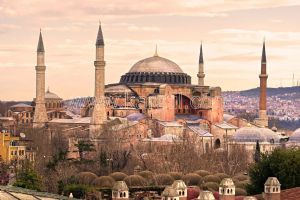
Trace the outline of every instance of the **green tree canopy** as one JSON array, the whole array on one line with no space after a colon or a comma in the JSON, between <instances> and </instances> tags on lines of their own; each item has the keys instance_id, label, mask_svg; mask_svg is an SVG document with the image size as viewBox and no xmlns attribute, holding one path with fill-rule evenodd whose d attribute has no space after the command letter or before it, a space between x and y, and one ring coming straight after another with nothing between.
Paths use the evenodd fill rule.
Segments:
<instances>
[{"instance_id":1,"label":"green tree canopy","mask_svg":"<svg viewBox=\"0 0 300 200\"><path fill-rule=\"evenodd\" d=\"M29 161L26 161L18 171L16 181L14 184L14 186L29 189L40 191L41 184L41 180L37 173L34 169L32 165Z\"/></svg>"},{"instance_id":2,"label":"green tree canopy","mask_svg":"<svg viewBox=\"0 0 300 200\"><path fill-rule=\"evenodd\" d=\"M255 163L250 167L249 172L251 183L247 187L247 192L250 194L258 194L263 192L264 188L264 184L268 177L277 177L281 184L281 188L284 189L296 187L300 187L300 149L278 149L280 148L274 150L271 154L263 154L259 162Z\"/></svg>"}]
</instances>

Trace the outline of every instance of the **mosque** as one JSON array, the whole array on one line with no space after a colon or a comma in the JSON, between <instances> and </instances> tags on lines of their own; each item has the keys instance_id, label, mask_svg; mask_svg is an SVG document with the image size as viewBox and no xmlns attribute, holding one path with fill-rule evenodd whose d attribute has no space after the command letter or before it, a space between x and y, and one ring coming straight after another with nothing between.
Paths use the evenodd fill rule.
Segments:
<instances>
[{"instance_id":1,"label":"mosque","mask_svg":"<svg viewBox=\"0 0 300 200\"><path fill-rule=\"evenodd\" d=\"M95 77L95 93L93 98L87 99L83 102L79 112L74 114L70 108L75 101L64 101L57 95L48 90L45 94L45 51L42 36L40 32L37 50L36 81L36 95L31 106L27 105L17 105L11 108L11 116L21 112L24 118L22 122L30 127L37 128L45 127L50 131L59 127L66 130L71 130L75 133L84 131L88 133L90 139L95 139L100 137L105 126L110 125L110 130L127 137L126 141L130 143L143 142L162 143L167 144L177 138L182 138L185 133L196 136L203 153L212 148L228 148L228 145L239 144L248 145L251 150L257 140L263 143L266 151L271 150L280 145L280 139L278 135L268 128L268 122L266 97L267 79L265 43L263 43L260 79L260 91L259 118L252 123L223 113L223 100L220 87L212 87L205 84L204 62L202 44L200 48L197 79L198 77L198 84L192 84L190 75L186 74L182 68L174 62L159 55L156 49L153 56L137 61L128 72L121 76L118 83L105 85L105 70L106 64L104 54L105 47L101 24L99 27L96 42Z\"/></svg>"}]
</instances>

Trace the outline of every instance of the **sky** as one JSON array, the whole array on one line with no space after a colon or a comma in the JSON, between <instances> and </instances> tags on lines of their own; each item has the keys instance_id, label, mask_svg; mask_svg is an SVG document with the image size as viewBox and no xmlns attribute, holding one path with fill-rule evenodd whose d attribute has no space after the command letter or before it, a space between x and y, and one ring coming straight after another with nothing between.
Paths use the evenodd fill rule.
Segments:
<instances>
[{"instance_id":1,"label":"sky","mask_svg":"<svg viewBox=\"0 0 300 200\"><path fill-rule=\"evenodd\" d=\"M86 96L93 96L94 86L94 76L95 44L99 21L101 22L105 42L106 78L106 84L119 82L120 76L128 72L132 65L140 60L153 55L157 44L159 56L167 58L175 62L187 73L192 77L192 83L197 84L199 47L202 40L203 45L205 80L205 85L220 86L224 91L233 90L243 90L259 86L260 63L263 39L266 40L268 83L269 87L292 86L294 73L295 85L300 78L300 28L299 24L300 14L300 4L299 0L193 0L84 0L44 0L0 0L0 100L32 100L35 95L35 77L36 51L40 27L43 35L46 57L46 88L65 99Z\"/></svg>"}]
</instances>

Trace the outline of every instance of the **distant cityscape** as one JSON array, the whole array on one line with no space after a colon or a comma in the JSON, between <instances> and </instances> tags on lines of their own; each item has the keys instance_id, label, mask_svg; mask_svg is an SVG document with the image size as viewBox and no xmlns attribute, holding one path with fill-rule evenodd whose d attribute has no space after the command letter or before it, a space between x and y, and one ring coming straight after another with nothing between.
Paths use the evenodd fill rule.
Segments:
<instances>
[{"instance_id":1,"label":"distant cityscape","mask_svg":"<svg viewBox=\"0 0 300 200\"><path fill-rule=\"evenodd\" d=\"M289 121L297 123L300 119L300 86L295 87L273 88L268 88L268 95L267 100L268 108L267 112L269 117L278 121ZM259 88L243 91L229 91L223 92L224 104L224 111L230 114L237 116L241 116L251 118L258 117L259 92Z\"/></svg>"}]
</instances>

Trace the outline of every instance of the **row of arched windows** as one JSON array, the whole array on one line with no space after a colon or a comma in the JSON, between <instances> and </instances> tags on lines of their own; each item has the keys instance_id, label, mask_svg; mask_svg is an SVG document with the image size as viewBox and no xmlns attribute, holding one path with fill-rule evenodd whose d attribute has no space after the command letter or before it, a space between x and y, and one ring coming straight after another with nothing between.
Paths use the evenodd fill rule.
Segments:
<instances>
[{"instance_id":1,"label":"row of arched windows","mask_svg":"<svg viewBox=\"0 0 300 200\"><path fill-rule=\"evenodd\" d=\"M186 74L163 74L143 73L137 73L139 74L133 73L127 73L127 74L122 76L120 82L123 83L135 83L154 82L165 83L190 84L191 82L191 77Z\"/></svg>"},{"instance_id":2,"label":"row of arched windows","mask_svg":"<svg viewBox=\"0 0 300 200\"><path fill-rule=\"evenodd\" d=\"M47 108L62 108L63 107L63 103L61 102L47 102L46 105Z\"/></svg>"}]
</instances>

